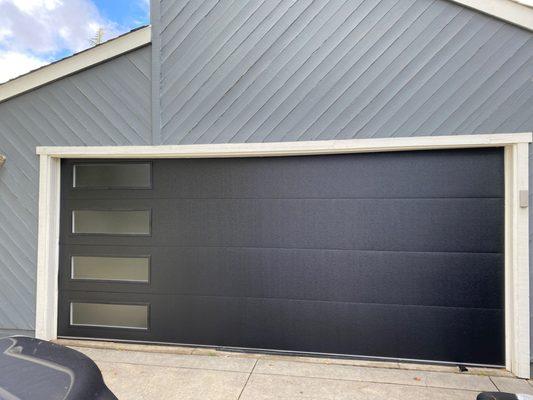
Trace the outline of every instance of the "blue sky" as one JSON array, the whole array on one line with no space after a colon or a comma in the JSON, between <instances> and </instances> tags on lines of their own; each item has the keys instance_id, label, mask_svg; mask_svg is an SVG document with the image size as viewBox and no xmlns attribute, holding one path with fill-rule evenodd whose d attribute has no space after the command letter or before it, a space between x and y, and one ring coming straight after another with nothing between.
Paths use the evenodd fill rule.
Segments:
<instances>
[{"instance_id":1,"label":"blue sky","mask_svg":"<svg viewBox=\"0 0 533 400\"><path fill-rule=\"evenodd\" d=\"M148 9L149 1L121 0L93 0L102 15L106 18L116 22L121 25L130 27L131 28L149 24L149 18Z\"/></svg>"},{"instance_id":2,"label":"blue sky","mask_svg":"<svg viewBox=\"0 0 533 400\"><path fill-rule=\"evenodd\" d=\"M7 80L91 46L90 41L100 27L104 30L106 40L138 27L149 23L149 0L0 0L0 83Z\"/></svg>"}]
</instances>

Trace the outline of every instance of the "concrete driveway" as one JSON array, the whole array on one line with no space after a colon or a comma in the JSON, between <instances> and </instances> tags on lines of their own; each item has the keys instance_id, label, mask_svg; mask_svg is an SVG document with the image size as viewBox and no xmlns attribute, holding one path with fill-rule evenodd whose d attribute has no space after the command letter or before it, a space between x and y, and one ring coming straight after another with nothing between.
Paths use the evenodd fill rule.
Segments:
<instances>
[{"instance_id":1,"label":"concrete driveway","mask_svg":"<svg viewBox=\"0 0 533 400\"><path fill-rule=\"evenodd\" d=\"M455 367L364 361L264 355L223 352L207 349L61 340L59 342L84 353L93 359L101 369L107 384L120 400L164 399L189 400L312 400L421 399L474 399L480 391L507 391L533 394L533 382L516 379L503 370L474 368L463 374Z\"/></svg>"}]
</instances>

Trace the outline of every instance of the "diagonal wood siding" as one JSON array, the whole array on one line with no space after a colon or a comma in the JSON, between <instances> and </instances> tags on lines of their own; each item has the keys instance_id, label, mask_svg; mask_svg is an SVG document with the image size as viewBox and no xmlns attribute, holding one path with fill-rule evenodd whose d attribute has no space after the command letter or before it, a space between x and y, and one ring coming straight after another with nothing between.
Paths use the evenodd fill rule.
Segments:
<instances>
[{"instance_id":1,"label":"diagonal wood siding","mask_svg":"<svg viewBox=\"0 0 533 400\"><path fill-rule=\"evenodd\" d=\"M0 328L30 330L34 328L37 238L38 182L38 158L35 153L36 146L45 145L142 145L151 144L151 103L150 96L151 50L147 47L115 59L89 70L66 78L0 104L0 153L7 155L7 160L0 173Z\"/></svg>"},{"instance_id":2,"label":"diagonal wood siding","mask_svg":"<svg viewBox=\"0 0 533 400\"><path fill-rule=\"evenodd\" d=\"M255 142L468 133L525 131L533 128L533 84L530 79L532 70L533 38L530 32L445 0L280 0L214 1L161 0L161 51L161 131L163 143Z\"/></svg>"}]
</instances>

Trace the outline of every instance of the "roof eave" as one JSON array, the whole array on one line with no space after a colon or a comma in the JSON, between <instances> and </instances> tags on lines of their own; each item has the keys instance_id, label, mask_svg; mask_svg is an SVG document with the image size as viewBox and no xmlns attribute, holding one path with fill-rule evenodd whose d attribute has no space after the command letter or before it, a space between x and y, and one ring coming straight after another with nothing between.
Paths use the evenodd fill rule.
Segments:
<instances>
[{"instance_id":1,"label":"roof eave","mask_svg":"<svg viewBox=\"0 0 533 400\"><path fill-rule=\"evenodd\" d=\"M147 45L151 43L151 27L147 26L130 32L121 36L81 52L18 77L0 85L0 102L4 101L42 86L86 69L134 50Z\"/></svg>"},{"instance_id":2,"label":"roof eave","mask_svg":"<svg viewBox=\"0 0 533 400\"><path fill-rule=\"evenodd\" d=\"M449 0L451 1L494 17L533 32L533 9L527 6L511 0Z\"/></svg>"}]
</instances>

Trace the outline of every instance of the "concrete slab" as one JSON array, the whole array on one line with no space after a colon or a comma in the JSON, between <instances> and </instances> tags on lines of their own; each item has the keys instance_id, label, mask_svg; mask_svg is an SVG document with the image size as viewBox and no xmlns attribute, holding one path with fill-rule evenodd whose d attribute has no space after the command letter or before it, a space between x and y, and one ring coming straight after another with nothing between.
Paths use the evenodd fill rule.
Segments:
<instances>
[{"instance_id":1,"label":"concrete slab","mask_svg":"<svg viewBox=\"0 0 533 400\"><path fill-rule=\"evenodd\" d=\"M419 364L280 355L241 353L214 349L93 342L84 342L81 347L79 341L72 341L71 347L88 355L100 366L105 380L120 399L140 399L257 400L314 400L383 399L392 400L459 399L475 399L479 392L500 390L533 393L533 386L527 381L515 379L504 375L501 370L486 368L473 368L462 374L457 367Z\"/></svg>"},{"instance_id":2,"label":"concrete slab","mask_svg":"<svg viewBox=\"0 0 533 400\"><path fill-rule=\"evenodd\" d=\"M404 369L431 371L439 372L460 373L463 375L473 375L496 376L503 376L511 377L514 376L503 368L473 367L469 366L465 372L461 372L457 365L446 365L426 364L418 363L412 362L414 363L399 363L399 368Z\"/></svg>"},{"instance_id":3,"label":"concrete slab","mask_svg":"<svg viewBox=\"0 0 533 400\"><path fill-rule=\"evenodd\" d=\"M97 363L103 374L105 382L120 400L152 400L156 399L175 400L237 400L245 385L249 374L236 372L204 370L115 363L99 361Z\"/></svg>"},{"instance_id":4,"label":"concrete slab","mask_svg":"<svg viewBox=\"0 0 533 400\"><path fill-rule=\"evenodd\" d=\"M427 372L426 379L427 377L427 386L445 388L478 391L478 392L485 391L496 391L497 389L488 376L480 376L455 373Z\"/></svg>"},{"instance_id":5,"label":"concrete slab","mask_svg":"<svg viewBox=\"0 0 533 400\"><path fill-rule=\"evenodd\" d=\"M229 357L250 358L256 359L263 356L260 354L250 353L231 351L220 350L215 348L194 348L191 354L196 355L219 356Z\"/></svg>"},{"instance_id":6,"label":"concrete slab","mask_svg":"<svg viewBox=\"0 0 533 400\"><path fill-rule=\"evenodd\" d=\"M445 365L423 364L417 363L399 362L399 368L409 370L420 370L427 371L444 372L455 373L459 372L458 366Z\"/></svg>"},{"instance_id":7,"label":"concrete slab","mask_svg":"<svg viewBox=\"0 0 533 400\"><path fill-rule=\"evenodd\" d=\"M229 357L240 357L270 360L278 360L282 361L287 360L292 361L307 362L319 364L357 365L358 366L389 368L399 368L399 364L397 362L380 360L380 361L361 359L337 358L323 357L274 354L242 352L235 351L221 350L210 348L194 348L191 354L206 355L221 355Z\"/></svg>"},{"instance_id":8,"label":"concrete slab","mask_svg":"<svg viewBox=\"0 0 533 400\"><path fill-rule=\"evenodd\" d=\"M274 375L264 375L253 373L250 378L239 400L372 400L398 400L402 399L417 400L475 400L476 392L434 388L363 382L328 379L321 379Z\"/></svg>"},{"instance_id":9,"label":"concrete slab","mask_svg":"<svg viewBox=\"0 0 533 400\"><path fill-rule=\"evenodd\" d=\"M376 368L342 365L332 365L282 361L266 360L259 360L253 373L260 374L278 375L328 379L338 379L356 381L362 381L380 383L391 383L407 385L422 386L426 386L426 372L422 371L412 371L396 369Z\"/></svg>"},{"instance_id":10,"label":"concrete slab","mask_svg":"<svg viewBox=\"0 0 533 400\"><path fill-rule=\"evenodd\" d=\"M501 377L495 377L491 378L493 382L501 392L506 392L533 395L533 386L525 380L513 378Z\"/></svg>"},{"instance_id":11,"label":"concrete slab","mask_svg":"<svg viewBox=\"0 0 533 400\"><path fill-rule=\"evenodd\" d=\"M135 351L142 351L152 353L181 354L192 354L195 349L194 347L189 347L170 345L143 344L139 343L130 343L106 341L71 339L58 339L53 341L54 342L61 345L71 347L80 347L96 349L122 350Z\"/></svg>"},{"instance_id":12,"label":"concrete slab","mask_svg":"<svg viewBox=\"0 0 533 400\"><path fill-rule=\"evenodd\" d=\"M369 368L353 366L328 365L294 362L287 362L267 360L259 360L254 372L260 374L264 374L337 379L382 383L388 383L415 386L427 386L441 388L458 389L478 391L493 391L497 390L490 378L485 376L463 375L459 373L449 373L429 371L376 368Z\"/></svg>"},{"instance_id":13,"label":"concrete slab","mask_svg":"<svg viewBox=\"0 0 533 400\"><path fill-rule=\"evenodd\" d=\"M468 371L465 373L470 374L477 375L492 376L513 377L513 374L503 368L495 368L475 367L468 367Z\"/></svg>"},{"instance_id":14,"label":"concrete slab","mask_svg":"<svg viewBox=\"0 0 533 400\"><path fill-rule=\"evenodd\" d=\"M285 361L293 361L318 364L333 365L346 365L359 366L373 368L392 368L396 369L400 368L399 363L392 361L356 359L340 358L317 357L307 356L281 355L264 354L258 357L259 359Z\"/></svg>"},{"instance_id":15,"label":"concrete slab","mask_svg":"<svg viewBox=\"0 0 533 400\"><path fill-rule=\"evenodd\" d=\"M181 368L227 371L250 373L255 364L256 360L251 358L223 357L194 355L172 354L152 353L133 351L92 349L88 348L70 347L85 354L92 359L96 361L103 361L129 364L161 366Z\"/></svg>"}]
</instances>

